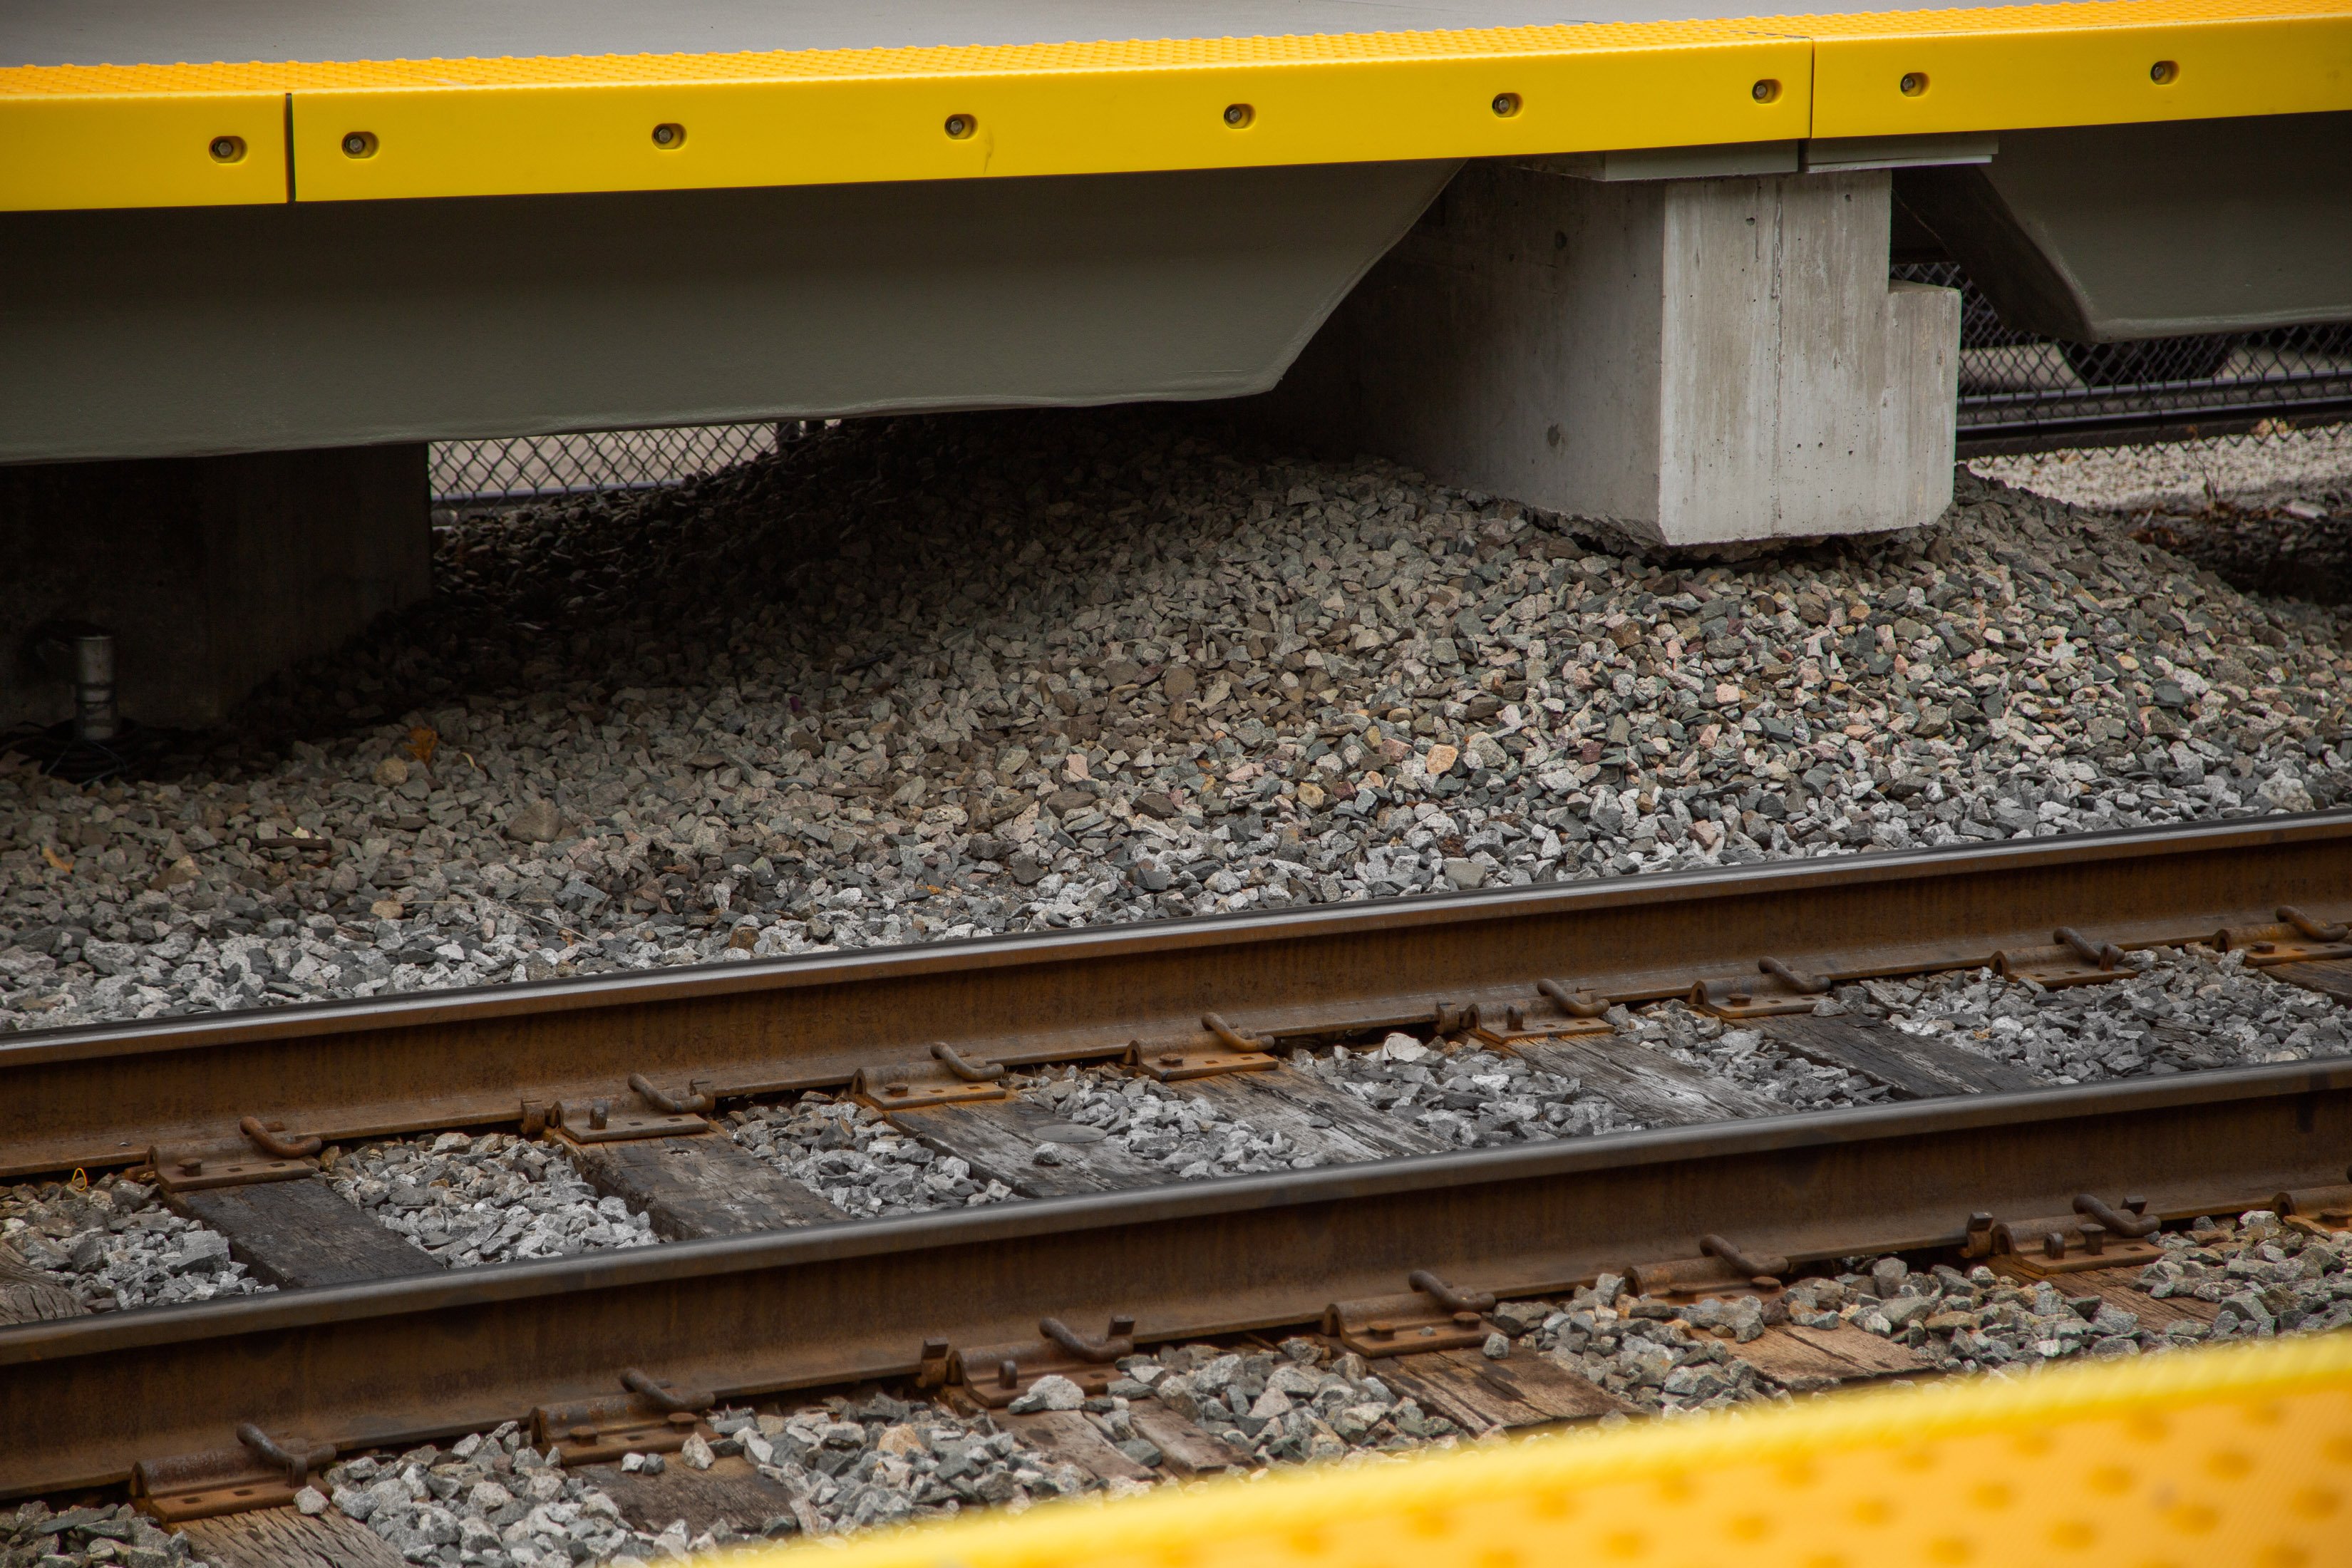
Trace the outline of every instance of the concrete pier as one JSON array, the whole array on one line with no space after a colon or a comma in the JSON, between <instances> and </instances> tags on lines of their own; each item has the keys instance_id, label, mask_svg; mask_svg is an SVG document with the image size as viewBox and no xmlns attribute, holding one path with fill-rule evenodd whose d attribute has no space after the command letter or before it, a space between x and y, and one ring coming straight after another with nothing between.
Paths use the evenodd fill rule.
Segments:
<instances>
[{"instance_id":1,"label":"concrete pier","mask_svg":"<svg viewBox=\"0 0 2352 1568\"><path fill-rule=\"evenodd\" d=\"M1483 489L1560 512L1601 520L1667 545L1691 545L1899 529L1932 521L1951 497L1960 302L1953 290L1888 282L1890 176L1885 170L1628 180L1584 159L1566 167L1501 161L1474 163L1338 310L1276 393L1255 401L1254 415L1325 447L1389 456L1451 484Z\"/></svg>"}]
</instances>

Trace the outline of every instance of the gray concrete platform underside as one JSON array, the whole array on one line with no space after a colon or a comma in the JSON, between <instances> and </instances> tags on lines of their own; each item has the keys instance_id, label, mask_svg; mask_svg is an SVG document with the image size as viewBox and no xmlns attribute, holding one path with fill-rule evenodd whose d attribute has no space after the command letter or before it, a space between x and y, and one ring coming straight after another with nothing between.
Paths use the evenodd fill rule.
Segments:
<instances>
[{"instance_id":1,"label":"gray concrete platform underside","mask_svg":"<svg viewBox=\"0 0 2352 1568\"><path fill-rule=\"evenodd\" d=\"M116 637L119 701L125 717L150 725L194 728L217 721L260 680L293 661L334 648L379 616L420 599L429 591L430 533L425 446L408 445L200 458L0 467L0 724L58 721L71 711L66 681L42 668L32 646L45 626L66 621L93 624Z\"/></svg>"},{"instance_id":2,"label":"gray concrete platform underside","mask_svg":"<svg viewBox=\"0 0 2352 1568\"><path fill-rule=\"evenodd\" d=\"M1238 396L1270 388L1331 310L1408 227L1457 165L1439 161L1106 175L581 195L302 204L282 206L0 214L9 286L0 291L0 462L181 455L865 414Z\"/></svg>"},{"instance_id":3,"label":"gray concrete platform underside","mask_svg":"<svg viewBox=\"0 0 2352 1568\"><path fill-rule=\"evenodd\" d=\"M1248 415L1328 448L1376 453L1414 465L1440 481L1480 488L1563 513L1602 520L1666 545L1693 545L1897 529L1932 521L1951 497L1960 302L1952 290L1888 283L1889 177L1885 172L1611 183L1571 177L1540 165L1474 163L1339 310L1274 394L1242 405Z\"/></svg>"},{"instance_id":4,"label":"gray concrete platform underside","mask_svg":"<svg viewBox=\"0 0 2352 1568\"><path fill-rule=\"evenodd\" d=\"M2074 342L2109 342L2352 320L2352 113L2321 113L2147 124L2029 130L2003 133L1999 154L1983 166L1908 168L1895 176L1897 199L1969 269L2009 325Z\"/></svg>"}]
</instances>

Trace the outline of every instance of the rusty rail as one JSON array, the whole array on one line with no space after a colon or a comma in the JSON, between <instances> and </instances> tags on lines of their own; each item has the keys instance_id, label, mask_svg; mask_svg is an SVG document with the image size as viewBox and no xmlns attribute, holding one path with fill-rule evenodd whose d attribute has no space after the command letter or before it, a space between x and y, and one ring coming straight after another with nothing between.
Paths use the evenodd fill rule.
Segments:
<instances>
[{"instance_id":1,"label":"rusty rail","mask_svg":"<svg viewBox=\"0 0 2352 1568\"><path fill-rule=\"evenodd\" d=\"M1998 954L2052 949L2058 927L2121 949L2209 938L2220 928L2273 925L2283 906L2315 922L2352 917L2352 817L2316 815L1507 889L1378 903L463 991L19 1036L0 1046L0 1176L134 1163L152 1146L230 1138L248 1116L323 1140L530 1121L532 1105L622 1096L631 1078L690 1083L714 1100L847 1084L861 1068L929 1057L940 1041L967 1062L1014 1064L1080 1059L1197 1040L1206 1013L1278 1043L1336 1026L1431 1018L1441 1005L1551 1007L1540 983L1622 1001L1688 994L1699 982L1727 989L1826 982L1990 963Z\"/></svg>"},{"instance_id":2,"label":"rusty rail","mask_svg":"<svg viewBox=\"0 0 2352 1568\"><path fill-rule=\"evenodd\" d=\"M2169 1219L2267 1205L2299 1189L2342 1189L2352 1155L2352 1062L2268 1067L1982 1099L1946 1100L951 1212L20 1326L0 1335L0 1496L121 1479L141 1459L229 1445L239 1424L342 1446L397 1444L522 1417L538 1405L613 1396L629 1368L725 1399L855 1379L909 1377L940 1348L1027 1339L1046 1316L1086 1325L1130 1316L1141 1342L1316 1321L1329 1302L1395 1293L1423 1269L1467 1295L1557 1292L1608 1269L1697 1256L1712 1239L1796 1262L1861 1252L1960 1246L1982 1225L1972 1214L2064 1215L2084 1193L2143 1197L2146 1214Z\"/></svg>"}]
</instances>

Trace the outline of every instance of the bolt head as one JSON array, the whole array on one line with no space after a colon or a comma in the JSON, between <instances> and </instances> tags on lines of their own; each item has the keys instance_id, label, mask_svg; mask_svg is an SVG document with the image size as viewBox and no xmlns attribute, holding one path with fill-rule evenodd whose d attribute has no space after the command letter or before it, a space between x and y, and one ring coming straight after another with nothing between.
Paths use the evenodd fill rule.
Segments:
<instances>
[{"instance_id":1,"label":"bolt head","mask_svg":"<svg viewBox=\"0 0 2352 1568\"><path fill-rule=\"evenodd\" d=\"M357 157L366 155L370 149L370 138L363 132L351 132L342 139L341 147L348 156Z\"/></svg>"},{"instance_id":2,"label":"bolt head","mask_svg":"<svg viewBox=\"0 0 2352 1568\"><path fill-rule=\"evenodd\" d=\"M944 131L951 139L963 139L971 134L971 122L966 115L950 115L945 122Z\"/></svg>"},{"instance_id":3,"label":"bolt head","mask_svg":"<svg viewBox=\"0 0 2352 1568\"><path fill-rule=\"evenodd\" d=\"M1500 93L1494 98L1491 104L1492 111L1499 117L1509 117L1518 110L1521 101L1516 93Z\"/></svg>"},{"instance_id":4,"label":"bolt head","mask_svg":"<svg viewBox=\"0 0 2352 1568\"><path fill-rule=\"evenodd\" d=\"M1222 116L1228 126L1238 128L1248 123L1253 115L1249 106L1236 103L1226 107Z\"/></svg>"},{"instance_id":5,"label":"bolt head","mask_svg":"<svg viewBox=\"0 0 2352 1568\"><path fill-rule=\"evenodd\" d=\"M1907 96L1919 96L1925 92L1927 83L1926 74L1918 72L1908 72L1901 78L1898 86L1901 92Z\"/></svg>"}]
</instances>

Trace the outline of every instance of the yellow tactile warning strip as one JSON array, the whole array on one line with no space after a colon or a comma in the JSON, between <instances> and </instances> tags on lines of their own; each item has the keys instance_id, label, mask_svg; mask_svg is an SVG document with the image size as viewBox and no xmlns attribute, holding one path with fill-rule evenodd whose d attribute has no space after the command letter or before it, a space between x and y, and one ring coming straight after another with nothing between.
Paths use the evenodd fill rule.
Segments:
<instances>
[{"instance_id":1,"label":"yellow tactile warning strip","mask_svg":"<svg viewBox=\"0 0 2352 1568\"><path fill-rule=\"evenodd\" d=\"M2338 1336L2068 1368L2017 1383L1984 1381L1845 1395L1788 1410L1720 1415L1528 1440L1386 1464L1215 1483L1097 1506L1065 1504L824 1546L761 1550L762 1568L790 1568L819 1559L835 1568L2324 1568L2347 1562L2352 1517L2352 1339Z\"/></svg>"},{"instance_id":2,"label":"yellow tactile warning strip","mask_svg":"<svg viewBox=\"0 0 2352 1568\"><path fill-rule=\"evenodd\" d=\"M229 204L1031 175L1493 155L2352 109L2352 0L2088 0L2076 4L1660 24L1594 24L1435 32L786 53L0 68L0 209Z\"/></svg>"}]
</instances>

